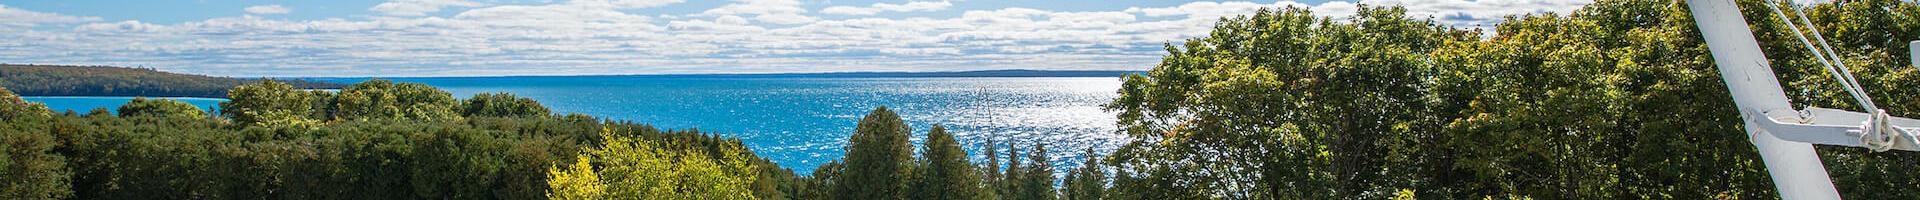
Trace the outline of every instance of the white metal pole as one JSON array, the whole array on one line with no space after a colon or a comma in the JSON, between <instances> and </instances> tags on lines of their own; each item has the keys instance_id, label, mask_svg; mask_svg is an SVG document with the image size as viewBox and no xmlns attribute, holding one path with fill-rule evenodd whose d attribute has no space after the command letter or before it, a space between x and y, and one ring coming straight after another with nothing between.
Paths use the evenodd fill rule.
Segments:
<instances>
[{"instance_id":1,"label":"white metal pole","mask_svg":"<svg viewBox=\"0 0 1920 200\"><path fill-rule=\"evenodd\" d=\"M1915 69L1920 69L1920 41L1910 41L1909 45L1910 57L1910 65L1917 68Z\"/></svg>"},{"instance_id":2,"label":"white metal pole","mask_svg":"<svg viewBox=\"0 0 1920 200\"><path fill-rule=\"evenodd\" d=\"M1786 141L1775 137L1772 133L1755 126L1761 120L1769 120L1764 113L1773 112L1795 112L1777 79L1738 7L1732 0L1688 0L1688 5L1744 121L1750 139L1758 150L1781 196L1785 199L1839 199L1838 194L1812 145L1807 143Z\"/></svg>"}]
</instances>

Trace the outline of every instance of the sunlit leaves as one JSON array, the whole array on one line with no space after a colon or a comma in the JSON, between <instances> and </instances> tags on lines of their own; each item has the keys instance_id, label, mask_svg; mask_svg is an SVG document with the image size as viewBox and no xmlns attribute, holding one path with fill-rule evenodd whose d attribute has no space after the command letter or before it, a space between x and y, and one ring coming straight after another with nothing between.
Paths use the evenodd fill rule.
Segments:
<instances>
[{"instance_id":1,"label":"sunlit leaves","mask_svg":"<svg viewBox=\"0 0 1920 200\"><path fill-rule=\"evenodd\" d=\"M166 99L158 99L136 98L118 108L118 112L121 117L146 116L163 117L181 119L200 119L207 118L207 113L201 110L195 106L184 102Z\"/></svg>"},{"instance_id":2,"label":"sunlit leaves","mask_svg":"<svg viewBox=\"0 0 1920 200\"><path fill-rule=\"evenodd\" d=\"M558 166L549 170L553 177L548 182L553 192L548 195L552 199L756 199L749 188L755 180L759 170L745 156L746 150L737 146L722 148L718 158L709 157L704 151L676 151L659 148L657 143L616 136L608 129L601 136L606 140L605 145L585 150L575 163L564 168ZM593 162L596 166L586 166Z\"/></svg>"}]
</instances>

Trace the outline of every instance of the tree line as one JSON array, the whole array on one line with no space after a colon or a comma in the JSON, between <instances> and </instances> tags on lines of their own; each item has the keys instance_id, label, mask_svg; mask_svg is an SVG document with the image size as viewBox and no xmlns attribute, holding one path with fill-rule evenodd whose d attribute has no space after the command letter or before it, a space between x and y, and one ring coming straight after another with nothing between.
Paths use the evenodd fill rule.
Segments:
<instances>
[{"instance_id":1,"label":"tree line","mask_svg":"<svg viewBox=\"0 0 1920 200\"><path fill-rule=\"evenodd\" d=\"M255 80L172 73L146 68L130 68L99 66L27 65L9 64L0 64L0 87L6 87L23 96L121 96L226 98L228 89ZM281 80L280 82L304 89L340 89L342 84L296 80Z\"/></svg>"},{"instance_id":2,"label":"tree line","mask_svg":"<svg viewBox=\"0 0 1920 200\"><path fill-rule=\"evenodd\" d=\"M1069 187L1060 189L1044 145L1029 146L1024 154L1019 150L1008 150L1005 164L1001 164L1000 152L995 144L987 144L987 163L977 165L968 159L970 154L961 148L959 142L943 126L934 125L923 136L926 140L917 153L909 140L913 130L894 112L885 107L881 107L862 117L849 141L844 158L838 159L816 169L811 175L795 179L794 189L786 193L795 199L1076 199L1100 199L1096 195L1105 189L1104 172L1092 166L1093 171L1075 170L1067 176Z\"/></svg>"}]
</instances>

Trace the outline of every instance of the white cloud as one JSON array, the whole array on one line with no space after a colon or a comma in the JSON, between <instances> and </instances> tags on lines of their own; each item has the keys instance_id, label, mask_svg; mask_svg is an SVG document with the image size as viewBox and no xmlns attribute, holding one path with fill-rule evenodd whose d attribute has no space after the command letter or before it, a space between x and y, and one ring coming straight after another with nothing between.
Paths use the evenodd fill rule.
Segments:
<instances>
[{"instance_id":1,"label":"white cloud","mask_svg":"<svg viewBox=\"0 0 1920 200\"><path fill-rule=\"evenodd\" d=\"M684 2L684 0L571 0L568 4L584 5L598 7L605 7L621 9L630 8L642 8L663 6L678 3Z\"/></svg>"},{"instance_id":2,"label":"white cloud","mask_svg":"<svg viewBox=\"0 0 1920 200\"><path fill-rule=\"evenodd\" d=\"M279 5L261 5L259 6L252 6L244 8L243 10L248 13L253 14L283 14L290 13L292 10L289 8Z\"/></svg>"},{"instance_id":3,"label":"white cloud","mask_svg":"<svg viewBox=\"0 0 1920 200\"><path fill-rule=\"evenodd\" d=\"M798 0L741 0L692 14L640 13L627 9L669 6L680 0L630 1L580 1L525 5L486 5L461 1L417 8L470 7L445 16L425 16L438 11L389 12L387 16L342 19L294 20L247 16L217 18L183 23L156 23L137 21L102 22L99 18L42 13L0 6L0 28L21 27L21 31L0 31L0 60L11 62L153 66L175 71L231 76L384 76L795 72L850 71L911 71L1021 68L1044 69L1144 69L1152 66L1164 53L1161 44L1205 36L1218 18L1248 14L1254 9L1293 6L1311 9L1319 15L1337 18L1349 17L1358 4L1406 6L1414 15L1429 15L1446 24L1490 23L1504 15L1549 11L1566 12L1578 7L1581 2L1509 0L1378 0L1308 4L1292 2L1194 2L1173 6L1103 11L1059 11L1016 7L960 11L947 17L901 17L817 18L809 14L829 14L843 11L811 13ZM934 8L878 8L875 13L921 11ZM434 4L427 1L394 1L398 3Z\"/></svg>"},{"instance_id":4,"label":"white cloud","mask_svg":"<svg viewBox=\"0 0 1920 200\"><path fill-rule=\"evenodd\" d=\"M91 17L71 16L49 13L38 12L8 7L4 5L0 5L0 26L32 26L40 24L73 23L99 21L99 17Z\"/></svg>"},{"instance_id":5,"label":"white cloud","mask_svg":"<svg viewBox=\"0 0 1920 200\"><path fill-rule=\"evenodd\" d=\"M865 7L841 6L834 6L823 9L821 13L844 15L874 15L881 12L905 12L936 11L943 10L951 6L951 2L947 1L931 2L918 1L902 4L876 3Z\"/></svg>"},{"instance_id":6,"label":"white cloud","mask_svg":"<svg viewBox=\"0 0 1920 200\"><path fill-rule=\"evenodd\" d=\"M704 11L696 15L702 16L751 15L754 20L761 22L787 25L809 23L819 19L811 16L802 15L808 11L806 11L798 0L736 0L735 3L725 5Z\"/></svg>"},{"instance_id":7,"label":"white cloud","mask_svg":"<svg viewBox=\"0 0 1920 200\"><path fill-rule=\"evenodd\" d=\"M1424 16L1434 16L1438 21L1458 26L1491 26L1505 16L1547 12L1568 13L1593 2L1589 0L1479 0L1475 1L1463 0L1367 0L1361 2L1367 5L1398 5L1407 7L1409 15Z\"/></svg>"},{"instance_id":8,"label":"white cloud","mask_svg":"<svg viewBox=\"0 0 1920 200\"><path fill-rule=\"evenodd\" d=\"M401 16L422 16L429 13L438 12L443 8L448 7L475 7L485 5L480 3L464 0L393 0L391 1L382 3L368 9L370 10L388 15Z\"/></svg>"}]
</instances>

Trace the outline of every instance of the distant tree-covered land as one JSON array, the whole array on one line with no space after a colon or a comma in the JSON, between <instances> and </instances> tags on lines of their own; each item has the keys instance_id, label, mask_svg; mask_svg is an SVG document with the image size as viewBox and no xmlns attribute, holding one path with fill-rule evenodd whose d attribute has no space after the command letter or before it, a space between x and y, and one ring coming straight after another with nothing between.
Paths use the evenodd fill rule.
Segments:
<instances>
[{"instance_id":1,"label":"distant tree-covered land","mask_svg":"<svg viewBox=\"0 0 1920 200\"><path fill-rule=\"evenodd\" d=\"M823 73L795 73L773 74L716 74L694 75L692 76L741 77L823 77L846 78L901 78L924 77L1117 77L1129 74L1142 73L1141 71L1090 70L981 70L977 71L924 72L845 72Z\"/></svg>"},{"instance_id":2,"label":"distant tree-covered land","mask_svg":"<svg viewBox=\"0 0 1920 200\"><path fill-rule=\"evenodd\" d=\"M7 64L0 64L0 87L9 88L19 95L30 96L131 96L154 97L194 97L225 98L227 89L255 80L164 72L152 69L97 66L29 65ZM303 89L338 89L343 85L332 83L289 80L282 82Z\"/></svg>"}]
</instances>

